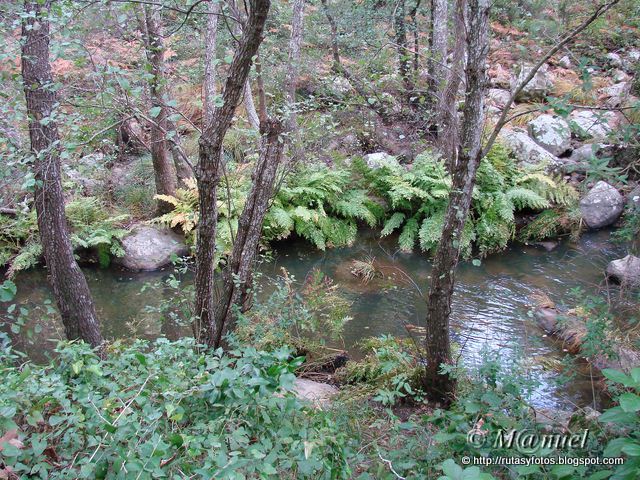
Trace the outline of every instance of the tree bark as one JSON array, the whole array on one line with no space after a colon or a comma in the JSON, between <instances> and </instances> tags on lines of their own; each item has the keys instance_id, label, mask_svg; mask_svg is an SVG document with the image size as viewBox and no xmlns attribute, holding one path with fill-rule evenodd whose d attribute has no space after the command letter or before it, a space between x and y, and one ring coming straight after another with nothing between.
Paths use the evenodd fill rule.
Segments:
<instances>
[{"instance_id":1,"label":"tree bark","mask_svg":"<svg viewBox=\"0 0 640 480\"><path fill-rule=\"evenodd\" d=\"M287 129L289 133L292 156L294 161L299 160L303 156L300 133L298 130L296 108L296 91L299 74L300 59L304 25L304 4L305 0L294 0L292 10L292 27L288 52L288 66L285 78L285 92L287 108Z\"/></svg>"},{"instance_id":2,"label":"tree bark","mask_svg":"<svg viewBox=\"0 0 640 480\"><path fill-rule=\"evenodd\" d=\"M407 32L405 19L406 15L406 7L405 0L398 0L394 14L394 20L395 40L398 57L398 72L403 82L406 100L407 105L415 106L415 99L411 100L414 94L414 86L412 77L411 60L411 53L408 47Z\"/></svg>"},{"instance_id":3,"label":"tree bark","mask_svg":"<svg viewBox=\"0 0 640 480\"><path fill-rule=\"evenodd\" d=\"M144 21L142 32L144 36L146 54L151 70L152 77L149 82L149 89L152 108L158 112L150 126L150 146L155 179L156 193L160 195L175 195L177 186L177 175L176 166L171 155L167 134L169 130L168 113L165 102L166 88L166 81L164 61L164 55L165 51L163 39L160 12L157 8L149 5L143 5ZM158 213L162 214L172 210L173 206L169 203L159 200L157 206Z\"/></svg>"},{"instance_id":4,"label":"tree bark","mask_svg":"<svg viewBox=\"0 0 640 480\"><path fill-rule=\"evenodd\" d=\"M215 240L217 217L217 188L221 174L221 158L223 141L242 96L243 91L253 59L261 43L264 26L270 6L270 0L250 0L250 11L248 20L229 69L223 92L222 105L214 109L211 120L203 132L199 142L199 163L197 177L199 196L200 217L196 250L196 267L195 286L196 290L194 334L199 341L211 346L215 345L216 333L215 329L213 297L214 289L214 261L216 244Z\"/></svg>"},{"instance_id":5,"label":"tree bark","mask_svg":"<svg viewBox=\"0 0 640 480\"><path fill-rule=\"evenodd\" d=\"M251 88L251 85L249 80L245 83L244 92L244 103L247 115L248 120L251 127L256 130L260 130L260 121L255 105Z\"/></svg>"},{"instance_id":6,"label":"tree bark","mask_svg":"<svg viewBox=\"0 0 640 480\"><path fill-rule=\"evenodd\" d=\"M431 19L430 42L430 53L428 61L428 104L432 106L436 106L446 79L446 65L448 41L448 0L431 0Z\"/></svg>"},{"instance_id":7,"label":"tree bark","mask_svg":"<svg viewBox=\"0 0 640 480\"><path fill-rule=\"evenodd\" d=\"M426 348L427 362L424 379L424 387L432 400L448 403L452 400L455 393L456 382L453 376L446 374L440 374L441 365L452 365L449 331L452 295L455 279L455 270L458 263L463 231L470 207L477 169L482 155L481 142L482 127L484 122L483 101L487 87L486 60L489 47L489 0L469 0L469 17L466 40L467 52L465 105L461 133L461 142L457 151L458 160L453 175L452 187L441 239L434 258L428 302Z\"/></svg>"},{"instance_id":8,"label":"tree bark","mask_svg":"<svg viewBox=\"0 0 640 480\"><path fill-rule=\"evenodd\" d=\"M276 178L277 169L281 162L284 143L281 135L285 129L282 123L274 118L261 122L261 148L259 158L254 171L252 187L239 220L237 233L232 253L224 270L224 283L215 314L215 336L214 347L219 347L225 334L233 330L236 320L234 305L242 311L247 311L251 301L250 294L252 273L255 259L258 250L264 219L268 209Z\"/></svg>"},{"instance_id":9,"label":"tree bark","mask_svg":"<svg viewBox=\"0 0 640 480\"><path fill-rule=\"evenodd\" d=\"M204 112L202 125L203 131L209 126L212 120L215 107L215 96L217 91L216 80L216 57L217 37L218 21L221 8L221 3L215 0L211 0L209 5L205 36L204 71L203 94L203 108Z\"/></svg>"},{"instance_id":10,"label":"tree bark","mask_svg":"<svg viewBox=\"0 0 640 480\"><path fill-rule=\"evenodd\" d=\"M49 61L49 38L50 28L49 19L51 0L41 1L26 0L25 5L25 15L22 25L22 72L29 124L29 132L36 184L35 191L35 204L39 232L49 273L49 278L68 340L81 339L95 347L103 343L93 301L85 278L74 257L65 216L63 191L61 182L60 151L60 141L57 125L54 119L57 101Z\"/></svg>"},{"instance_id":11,"label":"tree bark","mask_svg":"<svg viewBox=\"0 0 640 480\"><path fill-rule=\"evenodd\" d=\"M457 104L456 100L464 72L465 37L461 34L457 34L455 40L452 63L447 76L446 84L437 104L435 116L438 130L437 135L438 144L446 160L449 171L453 171L455 167L454 162L456 158L455 151L459 143L459 133L457 113ZM454 31L463 32L465 28L465 14L466 4L465 0L456 0L454 19Z\"/></svg>"}]
</instances>

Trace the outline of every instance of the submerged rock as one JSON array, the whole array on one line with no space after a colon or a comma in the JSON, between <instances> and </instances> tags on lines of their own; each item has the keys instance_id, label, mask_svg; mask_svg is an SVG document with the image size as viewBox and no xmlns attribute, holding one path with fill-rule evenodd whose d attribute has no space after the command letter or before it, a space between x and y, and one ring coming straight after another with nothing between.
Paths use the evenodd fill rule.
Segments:
<instances>
[{"instance_id":1,"label":"submerged rock","mask_svg":"<svg viewBox=\"0 0 640 480\"><path fill-rule=\"evenodd\" d=\"M627 255L626 257L616 260L610 262L606 268L607 277L614 279L624 286L636 286L640 285L640 258L633 255Z\"/></svg>"},{"instance_id":2,"label":"submerged rock","mask_svg":"<svg viewBox=\"0 0 640 480\"><path fill-rule=\"evenodd\" d=\"M589 228L596 229L611 225L620 217L624 207L624 200L622 196L616 188L603 181L599 181L580 202L580 208L583 219Z\"/></svg>"},{"instance_id":3,"label":"submerged rock","mask_svg":"<svg viewBox=\"0 0 640 480\"><path fill-rule=\"evenodd\" d=\"M132 230L132 232L123 239L122 242L125 253L124 257L114 259L115 263L130 270L139 271L150 271L158 269L169 264L173 255L184 256L188 254L189 250L185 244L183 237L175 233L169 229L152 227L153 226L141 225Z\"/></svg>"},{"instance_id":4,"label":"submerged rock","mask_svg":"<svg viewBox=\"0 0 640 480\"><path fill-rule=\"evenodd\" d=\"M553 115L543 114L531 121L528 125L529 134L536 143L555 156L560 156L570 149L571 145L571 131L568 123L561 118Z\"/></svg>"}]
</instances>

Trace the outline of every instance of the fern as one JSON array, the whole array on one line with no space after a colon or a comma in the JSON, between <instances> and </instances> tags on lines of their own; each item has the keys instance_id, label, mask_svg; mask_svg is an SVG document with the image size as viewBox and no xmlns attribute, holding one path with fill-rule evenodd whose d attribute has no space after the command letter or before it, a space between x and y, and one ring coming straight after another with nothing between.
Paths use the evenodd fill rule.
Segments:
<instances>
[{"instance_id":1,"label":"fern","mask_svg":"<svg viewBox=\"0 0 640 480\"><path fill-rule=\"evenodd\" d=\"M383 228L381 232L381 236L384 237L390 234L401 226L405 219L405 214L401 212L395 212L385 223Z\"/></svg>"},{"instance_id":2,"label":"fern","mask_svg":"<svg viewBox=\"0 0 640 480\"><path fill-rule=\"evenodd\" d=\"M415 218L410 218L406 223L399 237L399 246L401 250L407 252L411 252L415 245L417 238L419 227L418 220Z\"/></svg>"}]
</instances>

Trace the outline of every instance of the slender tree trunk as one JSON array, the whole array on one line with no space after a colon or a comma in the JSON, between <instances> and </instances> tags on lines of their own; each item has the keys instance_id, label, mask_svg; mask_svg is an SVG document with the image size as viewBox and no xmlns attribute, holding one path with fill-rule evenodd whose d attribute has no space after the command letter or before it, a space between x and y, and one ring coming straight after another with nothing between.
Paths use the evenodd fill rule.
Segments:
<instances>
[{"instance_id":1,"label":"slender tree trunk","mask_svg":"<svg viewBox=\"0 0 640 480\"><path fill-rule=\"evenodd\" d=\"M145 48L147 57L151 70L152 77L149 83L149 89L153 111L157 113L150 126L150 146L155 178L156 193L160 195L175 195L177 184L177 177L176 166L171 155L167 134L169 130L168 113L165 102L166 88L166 78L164 68L164 48L160 12L157 8L149 5L143 5L144 18L143 33L145 37ZM173 209L172 205L163 201L158 201L158 213L165 213Z\"/></svg>"},{"instance_id":2,"label":"slender tree trunk","mask_svg":"<svg viewBox=\"0 0 640 480\"><path fill-rule=\"evenodd\" d=\"M221 8L221 2L214 0L209 2L205 36L204 69L203 96L203 120L202 125L203 131L210 126L215 107L214 99L217 92L216 81L216 55L217 39L218 21Z\"/></svg>"},{"instance_id":3,"label":"slender tree trunk","mask_svg":"<svg viewBox=\"0 0 640 480\"><path fill-rule=\"evenodd\" d=\"M449 332L449 322L456 267L458 263L464 227L469 212L476 173L482 155L481 142L482 127L484 120L483 101L487 86L486 61L489 45L489 0L469 0L469 18L466 41L467 49L466 84L466 94L461 135L461 143L457 151L458 160L453 175L452 189L446 214L442 235L434 259L428 303L426 347L427 361L424 380L424 387L433 400L447 403L451 401L456 387L455 378L447 374L440 374L441 365L452 365Z\"/></svg>"},{"instance_id":4,"label":"slender tree trunk","mask_svg":"<svg viewBox=\"0 0 640 480\"><path fill-rule=\"evenodd\" d=\"M303 156L300 133L298 130L296 108L296 91L299 74L300 59L304 25L304 4L305 0L293 0L292 15L292 27L288 52L288 66L285 78L285 91L288 117L286 125L290 135L290 141L292 156L295 162Z\"/></svg>"},{"instance_id":5,"label":"slender tree trunk","mask_svg":"<svg viewBox=\"0 0 640 480\"><path fill-rule=\"evenodd\" d=\"M448 73L446 85L438 101L436 112L436 123L438 130L438 143L446 161L450 172L454 170L456 157L455 152L459 143L459 133L457 111L457 97L464 73L465 39L463 34L456 34L451 68ZM463 32L465 28L465 18L466 0L456 0L454 19L454 31Z\"/></svg>"},{"instance_id":6,"label":"slender tree trunk","mask_svg":"<svg viewBox=\"0 0 640 480\"><path fill-rule=\"evenodd\" d=\"M428 103L431 107L437 105L438 100L446 80L446 65L448 41L448 0L431 0L431 20L430 43L430 52L428 62L428 72L429 76L428 87Z\"/></svg>"},{"instance_id":7,"label":"slender tree trunk","mask_svg":"<svg viewBox=\"0 0 640 480\"><path fill-rule=\"evenodd\" d=\"M236 320L234 306L245 312L250 304L250 293L253 268L261 236L264 219L268 209L276 178L277 169L281 162L284 143L281 135L285 129L280 121L273 119L267 119L260 124L262 137L260 155L253 174L253 184L242 213L239 219L238 228L233 250L224 272L224 285L215 311L215 338L214 347L218 347L226 333L233 330Z\"/></svg>"},{"instance_id":8,"label":"slender tree trunk","mask_svg":"<svg viewBox=\"0 0 640 480\"><path fill-rule=\"evenodd\" d=\"M260 129L260 120L255 105L251 88L251 85L249 80L245 83L244 92L244 103L247 116L249 123L253 129L258 130Z\"/></svg>"},{"instance_id":9,"label":"slender tree trunk","mask_svg":"<svg viewBox=\"0 0 640 480\"><path fill-rule=\"evenodd\" d=\"M36 180L35 199L38 227L53 293L62 318L67 339L81 339L95 347L102 343L95 307L85 278L74 257L65 215L59 156L60 140L57 125L53 118L54 111L57 101L49 62L50 0L40 1L26 0L25 5L25 15L22 26L22 72L29 124L31 150L34 157L33 168Z\"/></svg>"},{"instance_id":10,"label":"slender tree trunk","mask_svg":"<svg viewBox=\"0 0 640 480\"><path fill-rule=\"evenodd\" d=\"M223 141L241 98L253 59L261 43L264 26L270 6L270 0L249 0L250 13L228 73L223 92L222 105L214 109L211 119L200 138L199 147L199 162L197 178L199 193L200 217L196 250L196 269L195 286L196 290L194 334L198 340L211 346L215 344L216 334L215 330L213 297L214 291L214 262L216 242L217 203L217 188L221 174L221 158Z\"/></svg>"},{"instance_id":11,"label":"slender tree trunk","mask_svg":"<svg viewBox=\"0 0 640 480\"><path fill-rule=\"evenodd\" d=\"M417 73L419 68L419 39L417 17L417 13L421 3L421 0L417 0L415 5L410 14L413 38L413 47L414 51L413 59L413 63L414 77Z\"/></svg>"},{"instance_id":12,"label":"slender tree trunk","mask_svg":"<svg viewBox=\"0 0 640 480\"><path fill-rule=\"evenodd\" d=\"M405 0L399 0L396 5L396 9L394 15L394 20L395 40L398 57L398 72L403 82L406 100L407 105L415 106L415 98L413 101L414 91L414 86L412 77L411 60L411 53L408 47L407 32L405 19L406 15L406 9Z\"/></svg>"}]
</instances>

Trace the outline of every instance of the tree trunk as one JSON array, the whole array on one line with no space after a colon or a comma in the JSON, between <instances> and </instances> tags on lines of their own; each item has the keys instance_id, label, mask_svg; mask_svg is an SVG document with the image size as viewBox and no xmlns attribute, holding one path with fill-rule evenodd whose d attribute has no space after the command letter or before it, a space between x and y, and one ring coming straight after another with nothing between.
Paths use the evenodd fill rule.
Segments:
<instances>
[{"instance_id":1,"label":"tree trunk","mask_svg":"<svg viewBox=\"0 0 640 480\"><path fill-rule=\"evenodd\" d=\"M262 137L260 155L253 174L253 184L238 223L238 228L233 250L224 272L224 283L221 295L216 308L215 317L216 333L214 347L218 347L226 333L232 331L235 325L236 318L234 306L245 312L251 301L250 294L252 274L255 258L258 250L264 219L268 209L276 178L277 169L281 162L284 143L281 135L284 129L283 125L276 119L268 119L260 124Z\"/></svg>"},{"instance_id":2,"label":"tree trunk","mask_svg":"<svg viewBox=\"0 0 640 480\"><path fill-rule=\"evenodd\" d=\"M448 73L446 85L438 101L435 115L438 131L437 140L444 157L447 161L447 166L450 172L455 168L454 162L456 158L455 152L459 144L459 134L457 112L457 97L464 71L465 37L461 34L456 34L451 67ZM456 0L454 19L454 31L463 32L465 28L465 14L466 4L465 0Z\"/></svg>"},{"instance_id":3,"label":"tree trunk","mask_svg":"<svg viewBox=\"0 0 640 480\"><path fill-rule=\"evenodd\" d=\"M249 80L245 83L244 92L244 103L247 116L250 125L253 129L258 130L260 129L260 121L255 105L251 88L251 85Z\"/></svg>"},{"instance_id":4,"label":"tree trunk","mask_svg":"<svg viewBox=\"0 0 640 480\"><path fill-rule=\"evenodd\" d=\"M211 346L215 344L216 334L213 319L214 268L216 224L217 220L217 188L221 174L221 158L223 141L242 96L243 91L253 59L257 52L262 39L262 35L270 4L270 0L250 0L250 11L248 20L229 69L223 92L222 106L215 108L208 124L199 141L199 162L197 178L199 193L200 217L196 250L196 267L195 286L196 290L194 334L198 340Z\"/></svg>"},{"instance_id":5,"label":"tree trunk","mask_svg":"<svg viewBox=\"0 0 640 480\"><path fill-rule=\"evenodd\" d=\"M412 78L411 59L411 53L408 47L407 32L405 20L406 12L405 0L399 0L396 6L394 17L395 40L398 57L398 72L403 82L406 100L407 105L415 106L415 100L410 100L413 98L414 86Z\"/></svg>"},{"instance_id":6,"label":"tree trunk","mask_svg":"<svg viewBox=\"0 0 640 480\"><path fill-rule=\"evenodd\" d=\"M35 199L38 226L46 263L49 271L49 278L68 340L81 339L95 347L103 343L94 304L85 278L74 257L65 215L59 152L60 140L57 125L53 120L54 110L57 103L49 61L49 19L51 0L41 1L26 0L25 5L25 15L22 25L22 72L28 117L31 150L34 157L33 168L36 180Z\"/></svg>"},{"instance_id":7,"label":"tree trunk","mask_svg":"<svg viewBox=\"0 0 640 480\"><path fill-rule=\"evenodd\" d=\"M430 52L428 62L428 97L429 106L434 106L438 104L438 100L446 80L446 66L448 39L448 0L431 0L431 20L430 43Z\"/></svg>"},{"instance_id":8,"label":"tree trunk","mask_svg":"<svg viewBox=\"0 0 640 480\"><path fill-rule=\"evenodd\" d=\"M481 142L482 129L484 120L483 101L487 86L486 67L486 59L489 47L489 36L488 31L490 5L488 0L469 0L469 19L466 38L467 54L465 103L461 135L461 142L457 151L458 160L453 175L452 187L441 239L434 258L428 302L426 348L427 362L424 380L424 386L432 400L447 403L453 399L456 385L455 378L447 374L440 374L441 365L452 365L449 332L449 322L456 267L458 263L463 230L469 212L477 168L482 155Z\"/></svg>"},{"instance_id":9,"label":"tree trunk","mask_svg":"<svg viewBox=\"0 0 640 480\"><path fill-rule=\"evenodd\" d=\"M288 66L285 78L285 92L288 118L286 123L290 136L290 144L293 160L298 161L303 156L300 132L298 131L296 109L296 91L299 74L299 68L303 35L304 21L304 4L305 0L294 0L292 10L292 29L289 43L288 58Z\"/></svg>"},{"instance_id":10,"label":"tree trunk","mask_svg":"<svg viewBox=\"0 0 640 480\"><path fill-rule=\"evenodd\" d=\"M169 130L168 113L165 102L166 88L166 81L164 67L164 47L160 15L160 11L155 7L148 5L143 5L144 17L143 33L145 37L145 46L146 54L151 70L152 77L149 82L149 86L152 108L158 114L153 117L153 121L150 126L150 146L155 179L156 193L160 195L175 195L177 186L177 177L176 166L171 155L167 134ZM171 211L173 207L170 203L159 200L157 208L159 214Z\"/></svg>"},{"instance_id":11,"label":"tree trunk","mask_svg":"<svg viewBox=\"0 0 640 480\"><path fill-rule=\"evenodd\" d=\"M216 54L217 38L218 20L221 9L221 2L215 0L211 0L209 5L205 36L204 71L203 94L203 118L202 127L203 131L209 126L213 117L215 106L215 96L217 91L216 82Z\"/></svg>"}]
</instances>

